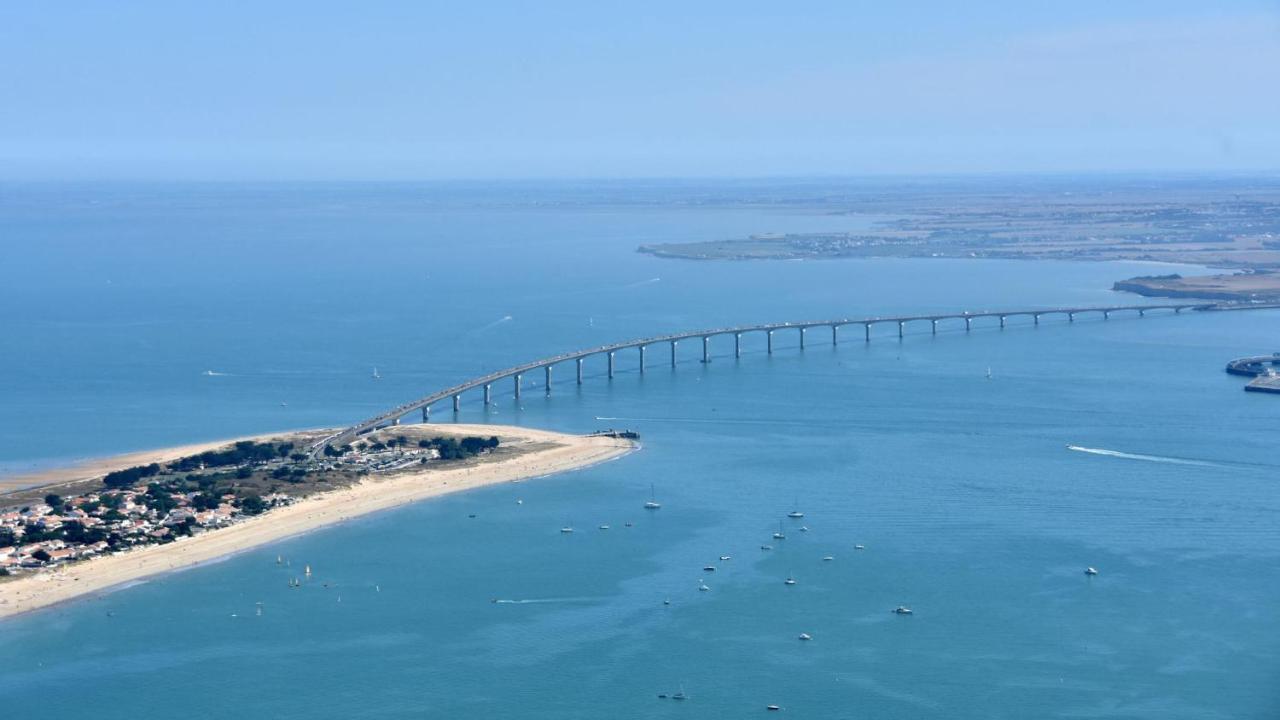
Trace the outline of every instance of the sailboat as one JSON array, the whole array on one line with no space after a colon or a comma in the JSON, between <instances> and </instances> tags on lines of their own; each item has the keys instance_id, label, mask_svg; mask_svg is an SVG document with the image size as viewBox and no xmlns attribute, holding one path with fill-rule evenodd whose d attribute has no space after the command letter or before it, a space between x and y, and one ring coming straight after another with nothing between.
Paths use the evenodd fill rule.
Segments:
<instances>
[{"instance_id":1,"label":"sailboat","mask_svg":"<svg viewBox=\"0 0 1280 720\"><path fill-rule=\"evenodd\" d=\"M643 507L649 510L661 509L661 504L656 501L654 487L651 483L651 499L645 503Z\"/></svg>"},{"instance_id":2,"label":"sailboat","mask_svg":"<svg viewBox=\"0 0 1280 720\"><path fill-rule=\"evenodd\" d=\"M779 525L779 530L772 535L773 539L785 539L785 535L783 532L782 522L780 520Z\"/></svg>"},{"instance_id":3,"label":"sailboat","mask_svg":"<svg viewBox=\"0 0 1280 720\"><path fill-rule=\"evenodd\" d=\"M795 519L799 519L804 517L804 513L798 509L798 498L793 505L793 510L787 514L787 517Z\"/></svg>"},{"instance_id":4,"label":"sailboat","mask_svg":"<svg viewBox=\"0 0 1280 720\"><path fill-rule=\"evenodd\" d=\"M992 371L990 367L989 365L986 371L986 379L990 380L992 377Z\"/></svg>"},{"instance_id":5,"label":"sailboat","mask_svg":"<svg viewBox=\"0 0 1280 720\"><path fill-rule=\"evenodd\" d=\"M308 563L305 567L304 571L304 575L308 577L312 576L312 571L309 564Z\"/></svg>"},{"instance_id":6,"label":"sailboat","mask_svg":"<svg viewBox=\"0 0 1280 720\"><path fill-rule=\"evenodd\" d=\"M377 369L374 365L371 378L375 380L382 379Z\"/></svg>"},{"instance_id":7,"label":"sailboat","mask_svg":"<svg viewBox=\"0 0 1280 720\"><path fill-rule=\"evenodd\" d=\"M789 573L787 578L783 581L785 585L795 585L797 582L791 574Z\"/></svg>"}]
</instances>

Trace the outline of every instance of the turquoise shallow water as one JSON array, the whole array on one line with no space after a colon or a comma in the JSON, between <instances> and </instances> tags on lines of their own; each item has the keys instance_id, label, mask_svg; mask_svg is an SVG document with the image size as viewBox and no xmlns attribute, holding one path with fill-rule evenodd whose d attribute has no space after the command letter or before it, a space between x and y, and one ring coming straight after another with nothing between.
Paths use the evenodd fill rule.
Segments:
<instances>
[{"instance_id":1,"label":"turquoise shallow water","mask_svg":"<svg viewBox=\"0 0 1280 720\"><path fill-rule=\"evenodd\" d=\"M469 402L459 418L582 431L613 424L642 432L642 451L589 470L463 494L363 518L198 568L0 624L0 702L39 701L51 716L155 717L185 706L211 717L745 717L777 702L789 718L1275 717L1280 666L1280 495L1271 429L1280 417L1274 398L1245 394L1220 368L1229 357L1272 350L1280 312L1101 320L913 333L799 348L782 334L772 357L754 337L739 362L722 341L710 366L698 364L692 347L674 372L656 352L642 377L626 355L611 383L597 362L586 384L502 399L492 414ZM4 235L31 239L0 272L12 326L0 357L0 460L15 468L71 456L353 419L478 372L573 347L675 329L761 320L1116 301L1109 282L1148 268L1116 265L890 261L711 265L660 261L631 252L639 241L730 236L772 230L857 227L858 219L748 209L480 206L454 201L424 206L406 189L10 188L0 214ZM276 554L316 569L312 585L291 591ZM43 430L61 421L91 430L75 441ZM200 273L175 278L155 271L174 264ZM653 482L665 507L642 510ZM684 686L685 703L656 698ZM781 517L798 501L804 521ZM788 538L770 540L781 519Z\"/></svg>"}]
</instances>

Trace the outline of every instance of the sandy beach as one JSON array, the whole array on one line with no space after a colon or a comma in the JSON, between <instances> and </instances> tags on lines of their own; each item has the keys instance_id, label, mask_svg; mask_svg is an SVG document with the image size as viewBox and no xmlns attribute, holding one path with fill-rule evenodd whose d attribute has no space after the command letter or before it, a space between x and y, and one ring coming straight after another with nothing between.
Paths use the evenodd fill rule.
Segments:
<instances>
[{"instance_id":1,"label":"sandy beach","mask_svg":"<svg viewBox=\"0 0 1280 720\"><path fill-rule=\"evenodd\" d=\"M353 486L313 496L229 527L179 539L171 544L147 546L70 565L58 570L26 575L0 583L0 619L95 593L138 579L188 567L357 516L429 498L495 484L533 478L589 466L624 455L636 446L630 441L605 437L585 437L510 426L443 424L439 427L447 434L499 435L503 448L516 452L417 472L370 477ZM122 456L132 463L174 458L227 443L221 442ZM91 465L102 472L121 466L116 458ZM85 465L74 474L83 476Z\"/></svg>"}]
</instances>

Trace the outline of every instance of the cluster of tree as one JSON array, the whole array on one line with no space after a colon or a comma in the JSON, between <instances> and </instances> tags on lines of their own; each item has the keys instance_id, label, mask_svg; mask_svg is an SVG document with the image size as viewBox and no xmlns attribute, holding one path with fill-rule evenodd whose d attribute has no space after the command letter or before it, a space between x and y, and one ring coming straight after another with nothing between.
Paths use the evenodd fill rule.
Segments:
<instances>
[{"instance_id":1,"label":"cluster of tree","mask_svg":"<svg viewBox=\"0 0 1280 720\"><path fill-rule=\"evenodd\" d=\"M253 441L239 441L226 450L204 452L196 455L185 457L171 464L172 469L179 471L187 471L203 467L220 467L250 463L260 463L279 458L288 457L294 448L294 443L260 443Z\"/></svg>"},{"instance_id":2,"label":"cluster of tree","mask_svg":"<svg viewBox=\"0 0 1280 720\"><path fill-rule=\"evenodd\" d=\"M432 448L437 450L441 459L447 460L468 458L497 447L500 440L495 436L484 438L476 436L468 436L460 439L449 437L438 437L421 440L417 444L422 448Z\"/></svg>"},{"instance_id":3,"label":"cluster of tree","mask_svg":"<svg viewBox=\"0 0 1280 720\"><path fill-rule=\"evenodd\" d=\"M104 484L110 488L124 488L131 487L137 484L143 479L157 475L162 470L158 464L153 463L145 466L138 466L108 473L103 480Z\"/></svg>"}]
</instances>

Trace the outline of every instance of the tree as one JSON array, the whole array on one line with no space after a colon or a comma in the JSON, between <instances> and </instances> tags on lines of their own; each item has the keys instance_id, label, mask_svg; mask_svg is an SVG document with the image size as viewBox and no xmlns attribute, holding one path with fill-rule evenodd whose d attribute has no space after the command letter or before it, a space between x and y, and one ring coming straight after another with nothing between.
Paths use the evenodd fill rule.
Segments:
<instances>
[{"instance_id":1,"label":"tree","mask_svg":"<svg viewBox=\"0 0 1280 720\"><path fill-rule=\"evenodd\" d=\"M32 553L32 557L37 560L41 562L47 562L51 559L51 555L43 549L41 548Z\"/></svg>"},{"instance_id":2,"label":"tree","mask_svg":"<svg viewBox=\"0 0 1280 720\"><path fill-rule=\"evenodd\" d=\"M62 507L63 503L63 499L57 494L50 493L44 496L44 502L55 509Z\"/></svg>"},{"instance_id":3,"label":"tree","mask_svg":"<svg viewBox=\"0 0 1280 720\"><path fill-rule=\"evenodd\" d=\"M258 495L249 495L240 499L239 506L242 512L249 515L259 515L267 509L267 504Z\"/></svg>"}]
</instances>

